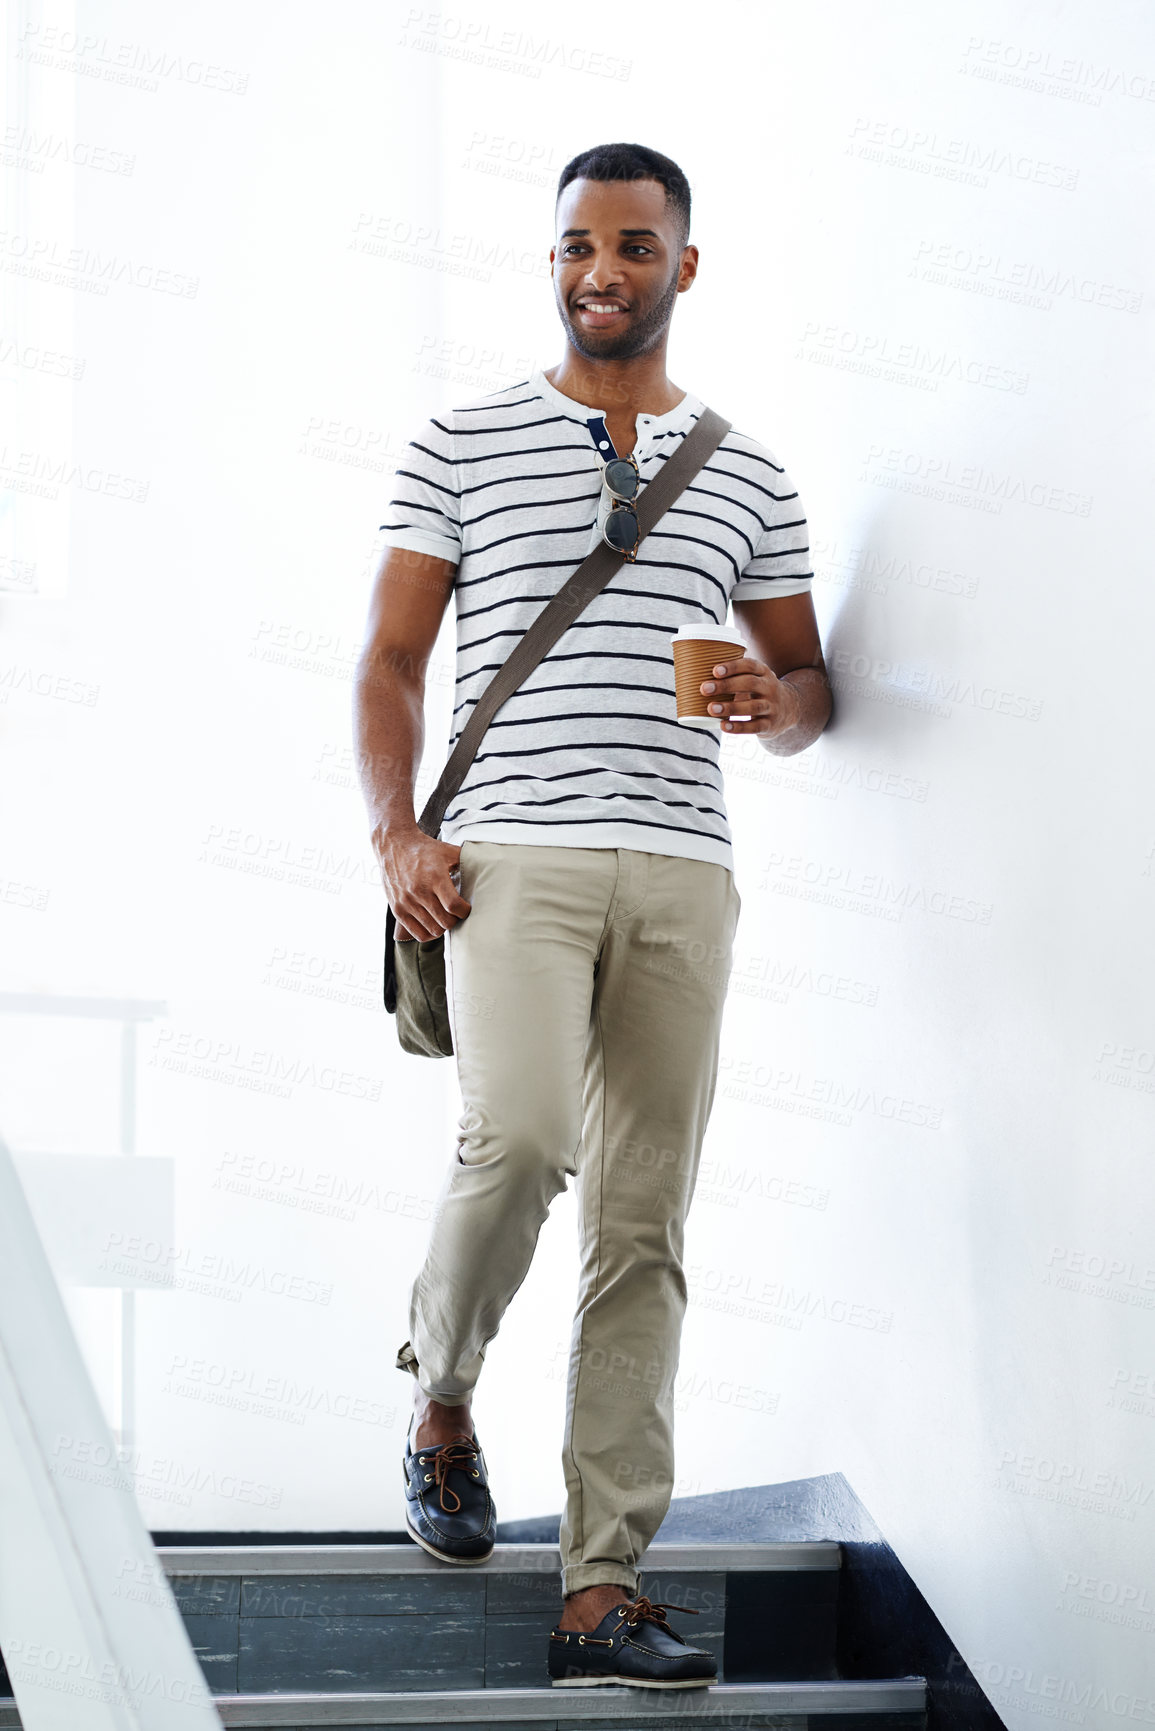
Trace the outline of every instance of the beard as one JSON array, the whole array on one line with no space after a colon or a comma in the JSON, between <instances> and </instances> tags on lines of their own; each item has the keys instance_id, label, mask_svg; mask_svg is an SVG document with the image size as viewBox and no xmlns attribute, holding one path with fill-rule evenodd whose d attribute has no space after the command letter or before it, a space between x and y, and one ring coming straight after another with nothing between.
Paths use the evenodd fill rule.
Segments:
<instances>
[{"instance_id":1,"label":"beard","mask_svg":"<svg viewBox=\"0 0 1155 1731\"><path fill-rule=\"evenodd\" d=\"M589 330L582 326L579 318L572 317L555 280L555 296L562 321L572 345L583 357L592 360L627 359L648 352L657 345L670 319L678 291L677 284L679 265L655 301L645 308L631 302L626 327L620 330Z\"/></svg>"}]
</instances>

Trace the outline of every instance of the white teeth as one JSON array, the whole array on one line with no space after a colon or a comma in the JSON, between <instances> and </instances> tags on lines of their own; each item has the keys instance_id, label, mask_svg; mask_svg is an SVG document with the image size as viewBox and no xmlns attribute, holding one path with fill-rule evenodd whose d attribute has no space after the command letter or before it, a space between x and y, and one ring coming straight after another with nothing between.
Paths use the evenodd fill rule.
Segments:
<instances>
[{"instance_id":1,"label":"white teeth","mask_svg":"<svg viewBox=\"0 0 1155 1731\"><path fill-rule=\"evenodd\" d=\"M601 305L593 303L582 303L582 309L596 313L607 313L620 311L624 309L616 305Z\"/></svg>"}]
</instances>

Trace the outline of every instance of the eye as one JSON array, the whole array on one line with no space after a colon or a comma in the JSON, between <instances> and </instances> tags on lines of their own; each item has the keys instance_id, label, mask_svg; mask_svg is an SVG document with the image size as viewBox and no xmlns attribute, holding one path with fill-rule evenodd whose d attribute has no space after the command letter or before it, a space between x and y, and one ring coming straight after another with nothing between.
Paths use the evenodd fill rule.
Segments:
<instances>
[{"instance_id":1,"label":"eye","mask_svg":"<svg viewBox=\"0 0 1155 1731\"><path fill-rule=\"evenodd\" d=\"M631 243L624 250L629 251L639 250L645 253L650 253L654 250L643 243ZM582 243L565 243L561 250L563 255L582 249Z\"/></svg>"}]
</instances>

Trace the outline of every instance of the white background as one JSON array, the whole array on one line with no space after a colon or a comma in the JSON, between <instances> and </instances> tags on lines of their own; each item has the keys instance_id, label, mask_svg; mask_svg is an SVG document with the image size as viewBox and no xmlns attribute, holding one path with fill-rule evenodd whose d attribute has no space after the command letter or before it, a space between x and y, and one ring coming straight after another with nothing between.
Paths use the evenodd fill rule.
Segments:
<instances>
[{"instance_id":1,"label":"white background","mask_svg":"<svg viewBox=\"0 0 1155 1731\"><path fill-rule=\"evenodd\" d=\"M1149 983L1155 835L1149 788L1151 197L1155 32L1145 5L716 5L689 51L652 11L502 5L486 27L467 13L349 3L321 26L313 9L52 7L10 24L0 386L22 417L4 445L0 623L5 987L12 992L143 1001L134 1157L176 1163L172 1233L104 1246L107 1289L69 1294L109 1415L125 1429L153 1530L397 1529L410 1382L392 1364L459 1106L452 1065L403 1055L379 1001L385 906L352 765L351 682L395 461L424 415L509 385L563 352L548 265L557 174L579 149L623 137L670 153L691 179L699 278L675 310L668 371L789 465L812 523L816 605L837 707L824 736L794 760L723 742L743 908L717 1097L689 1230L676 1496L842 1471L1012 1727L1043 1711L1098 1726L1151 1716L1155 1583L1155 1262L1150 1223L1155 1034ZM572 1194L556 1201L532 1271L492 1346L475 1409L504 1519L559 1509L564 1362L576 1276ZM4 1134L18 1153L117 1154L121 1035L116 1018L14 1014L4 1020ZM431 670L422 804L444 760L454 640L447 620ZM131 1285L132 1363L121 1362L120 1277Z\"/></svg>"}]
</instances>

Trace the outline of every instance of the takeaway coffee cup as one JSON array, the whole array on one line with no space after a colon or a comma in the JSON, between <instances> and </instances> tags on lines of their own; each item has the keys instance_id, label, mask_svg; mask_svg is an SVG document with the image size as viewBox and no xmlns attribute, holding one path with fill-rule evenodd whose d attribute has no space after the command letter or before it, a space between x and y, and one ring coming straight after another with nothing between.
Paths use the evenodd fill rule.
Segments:
<instances>
[{"instance_id":1,"label":"takeaway coffee cup","mask_svg":"<svg viewBox=\"0 0 1155 1731\"><path fill-rule=\"evenodd\" d=\"M677 720L680 724L721 730L722 716L708 714L708 704L718 700L716 694L703 694L700 690L701 683L714 677L713 668L718 663L735 659L746 653L746 644L736 631L726 626L707 626L691 623L683 625L671 638L674 658Z\"/></svg>"}]
</instances>

